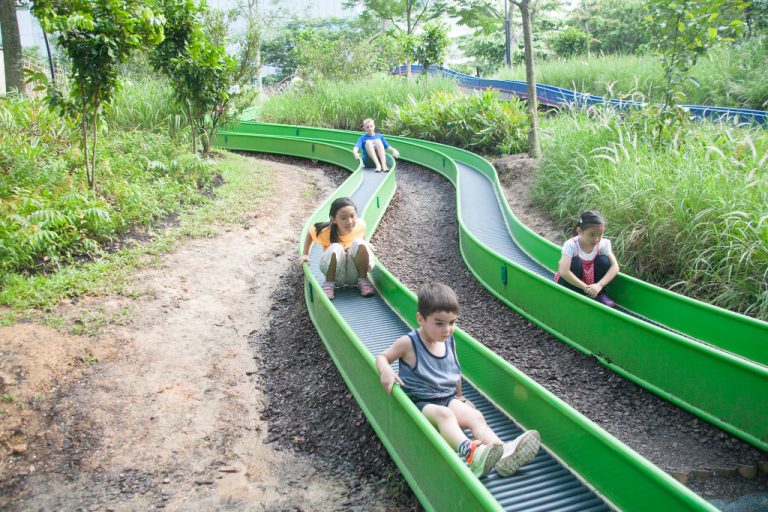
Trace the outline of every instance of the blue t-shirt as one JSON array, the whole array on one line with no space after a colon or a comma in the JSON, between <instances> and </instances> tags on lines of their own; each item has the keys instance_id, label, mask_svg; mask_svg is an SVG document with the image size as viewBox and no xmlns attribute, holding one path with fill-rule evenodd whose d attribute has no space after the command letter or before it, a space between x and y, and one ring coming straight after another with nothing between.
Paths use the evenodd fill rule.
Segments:
<instances>
[{"instance_id":1,"label":"blue t-shirt","mask_svg":"<svg viewBox=\"0 0 768 512\"><path fill-rule=\"evenodd\" d=\"M368 135L367 133L363 133L359 138L356 144L357 148L362 151L362 157L364 161L367 161L367 154L365 150L365 145L367 141L372 140L381 140L384 148L387 149L389 145L384 137L381 133L375 133L372 135Z\"/></svg>"}]
</instances>

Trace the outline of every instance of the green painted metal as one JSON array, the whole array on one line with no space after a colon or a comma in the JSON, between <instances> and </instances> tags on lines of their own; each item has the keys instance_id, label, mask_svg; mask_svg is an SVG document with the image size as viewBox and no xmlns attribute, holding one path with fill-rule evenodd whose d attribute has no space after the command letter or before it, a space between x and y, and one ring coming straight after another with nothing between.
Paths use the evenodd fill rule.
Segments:
<instances>
[{"instance_id":1,"label":"green painted metal","mask_svg":"<svg viewBox=\"0 0 768 512\"><path fill-rule=\"evenodd\" d=\"M710 505L581 414L458 328L455 334L463 374L479 388L493 401L526 428L539 430L548 448L593 486L606 498L621 510L647 510L650 503L657 510L689 510L710 509ZM377 266L372 275L377 288L402 318L411 319L409 324L415 328L416 297L400 283L386 270Z\"/></svg>"},{"instance_id":2,"label":"green painted metal","mask_svg":"<svg viewBox=\"0 0 768 512\"><path fill-rule=\"evenodd\" d=\"M527 427L539 429L548 448L583 477L605 497L622 510L646 510L650 504L662 510L715 510L712 506L647 461L463 332L457 332L457 345L466 376L488 396ZM347 325L324 294L311 272L305 266L305 297L310 315L331 356L356 400L426 510L500 510L498 503L469 471L399 388L389 398L381 387L373 357ZM350 148L316 140L314 153L311 142L299 139L278 140L281 136L242 135L231 132L217 139L219 145L232 149L276 152L312 158L320 151L324 161L336 163L350 170L358 169L311 216L304 229L304 234L312 223L325 219L331 200L349 194L360 182L359 167L347 157ZM372 274L380 294L400 316L413 326L416 306L416 297L379 264ZM385 207L394 193L394 172L381 183L376 196L363 210L370 234L384 214ZM423 165L436 165L455 177L455 165L431 151L418 156ZM408 142L408 151L417 151L418 143Z\"/></svg>"},{"instance_id":3,"label":"green painted metal","mask_svg":"<svg viewBox=\"0 0 768 512\"><path fill-rule=\"evenodd\" d=\"M681 335L608 308L536 275L492 251L474 238L463 223L459 207L459 229L462 254L469 269L484 286L506 304L579 350L594 355L606 366L683 408L764 450L768 450L768 408L760 397L768 396L768 349L768 324L697 301L622 275L617 278L611 293L619 302L628 307L638 304L637 312L656 321L673 317L670 327L687 335ZM494 169L486 160L469 152L440 144L390 136L400 151L403 159L415 162L442 174L457 187L457 204L460 205L456 160L479 170L489 178L499 199L514 238L528 254L548 268L554 269L559 258L559 248L530 231L509 210ZM237 131L247 133L265 132L278 136L299 136L341 144L354 144L357 133L325 129L242 122ZM703 341L689 338L694 333L701 333L700 325L710 326ZM506 283L502 282L500 268L506 268Z\"/></svg>"}]
</instances>

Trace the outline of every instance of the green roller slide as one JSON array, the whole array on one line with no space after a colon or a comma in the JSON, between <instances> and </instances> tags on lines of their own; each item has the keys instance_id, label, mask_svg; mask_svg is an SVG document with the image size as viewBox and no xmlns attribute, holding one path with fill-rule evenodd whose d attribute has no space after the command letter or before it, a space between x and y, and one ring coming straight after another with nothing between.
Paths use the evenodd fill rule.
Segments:
<instances>
[{"instance_id":1,"label":"green roller slide","mask_svg":"<svg viewBox=\"0 0 768 512\"><path fill-rule=\"evenodd\" d=\"M520 222L508 207L494 169L486 160L469 152L440 144L398 137L388 137L400 150L402 158L441 173L456 186L461 251L467 266L481 283L504 303L579 350L593 355L609 368L681 407L764 450L768 447L768 324L697 301L621 274L612 283L611 295L621 307L612 309L557 285L551 278L559 257L559 248L535 234ZM251 122L242 122L235 131L222 133L222 138L260 134L319 141L351 147L359 134L353 132Z\"/></svg>"},{"instance_id":2,"label":"green roller slide","mask_svg":"<svg viewBox=\"0 0 768 512\"><path fill-rule=\"evenodd\" d=\"M713 507L459 329L455 335L468 395L504 440L512 439L522 428L539 430L544 448L534 460L511 478L501 478L494 472L478 480L397 386L390 397L381 386L373 357L415 324L416 299L413 293L396 280L379 262L371 275L378 292L374 298L363 298L353 289L338 289L333 301L328 300L320 288L324 279L317 266L321 250L314 245L305 273L305 297L308 311L319 334L347 386L425 509L430 510L629 510L714 510ZM307 221L301 236L302 241L312 223L327 219L329 205L334 198L348 195L356 202L371 236L394 194L396 173L374 173L360 168L350 153L354 135L328 130L313 130L305 135L303 128L243 123L217 136L216 145L227 149L285 154L333 163L352 172L350 176ZM399 140L398 145L403 157L455 177L457 165L447 155L417 141Z\"/></svg>"}]
</instances>

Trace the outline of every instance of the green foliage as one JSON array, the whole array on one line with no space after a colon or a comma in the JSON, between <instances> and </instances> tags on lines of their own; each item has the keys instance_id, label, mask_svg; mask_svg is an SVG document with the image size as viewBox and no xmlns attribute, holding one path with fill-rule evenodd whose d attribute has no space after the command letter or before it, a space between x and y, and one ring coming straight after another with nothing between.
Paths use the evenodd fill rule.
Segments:
<instances>
[{"instance_id":1,"label":"green foliage","mask_svg":"<svg viewBox=\"0 0 768 512\"><path fill-rule=\"evenodd\" d=\"M75 260L92 258L102 254L103 248L121 234L138 225L146 226L179 210L183 205L197 203L205 199L204 192L212 187L215 171L210 163L184 154L175 142L158 133L113 131L99 148L101 183L98 197L75 178L82 156L80 148L70 142L77 132L74 121L54 115L40 100L10 97L0 101L0 159L4 172L0 174L0 283L5 281L4 274L52 271Z\"/></svg>"},{"instance_id":2,"label":"green foliage","mask_svg":"<svg viewBox=\"0 0 768 512\"><path fill-rule=\"evenodd\" d=\"M749 37L760 36L764 36L768 35L768 0L752 0L745 10L745 22L747 26L747 33Z\"/></svg>"},{"instance_id":3,"label":"green foliage","mask_svg":"<svg viewBox=\"0 0 768 512\"><path fill-rule=\"evenodd\" d=\"M78 116L82 132L83 154L89 186L93 190L95 186L95 164L98 124L101 107L110 103L119 84L118 77L119 69L134 49L151 46L163 39L162 17L156 16L144 2L121 0L39 0L34 2L32 10L46 31L58 33L56 41L70 59L71 71L71 100L63 99L53 85L49 86L49 94L54 104L60 107L65 114L74 114ZM88 138L92 140L89 156Z\"/></svg>"},{"instance_id":4,"label":"green foliage","mask_svg":"<svg viewBox=\"0 0 768 512\"><path fill-rule=\"evenodd\" d=\"M124 79L125 84L117 94L113 102L105 112L105 119L112 130L144 130L167 134L172 138L189 136L189 125L184 109L177 103L173 90L165 80L149 77L138 76L134 79Z\"/></svg>"},{"instance_id":5,"label":"green foliage","mask_svg":"<svg viewBox=\"0 0 768 512\"><path fill-rule=\"evenodd\" d=\"M151 59L153 66L169 78L178 102L183 106L192 129L193 152L197 153L197 140L202 141L203 153L207 155L216 127L226 114L230 98L230 91L237 65L235 60L227 55L222 41L213 41L203 30L201 16L204 11L204 6L197 6L193 0L158 0L158 4L167 16L165 27L166 39L155 48Z\"/></svg>"},{"instance_id":6,"label":"green foliage","mask_svg":"<svg viewBox=\"0 0 768 512\"><path fill-rule=\"evenodd\" d=\"M417 62L421 64L425 70L429 70L430 66L435 65L442 65L449 42L447 35L447 29L433 21L425 25L424 30L418 37L416 46L414 49L413 55ZM428 79L429 73L425 71L423 78L426 84Z\"/></svg>"},{"instance_id":7,"label":"green foliage","mask_svg":"<svg viewBox=\"0 0 768 512\"><path fill-rule=\"evenodd\" d=\"M651 38L643 21L645 13L644 0L582 0L568 18L565 24L579 29L589 35L591 46L591 50L606 54L636 54Z\"/></svg>"},{"instance_id":8,"label":"green foliage","mask_svg":"<svg viewBox=\"0 0 768 512\"><path fill-rule=\"evenodd\" d=\"M589 48L589 36L580 30L573 28L566 28L566 29L553 35L549 40L549 44L557 56L568 58L586 53Z\"/></svg>"},{"instance_id":9,"label":"green foliage","mask_svg":"<svg viewBox=\"0 0 768 512\"><path fill-rule=\"evenodd\" d=\"M343 37L334 39L325 38L322 34L312 29L306 29L299 33L295 48L298 72L304 80L315 81L324 79L331 80L348 80L372 71L374 63L371 58L370 49Z\"/></svg>"},{"instance_id":10,"label":"green foliage","mask_svg":"<svg viewBox=\"0 0 768 512\"><path fill-rule=\"evenodd\" d=\"M607 216L609 236L622 268L630 274L726 308L768 320L768 282L765 271L768 261L768 133L760 129L746 129L707 123L680 125L670 144L655 145L656 133L653 123L644 128L642 111L631 118L608 111L566 113L548 120L544 128L544 155L533 193L537 203L555 216L565 229L573 228L573 219L584 209L598 209Z\"/></svg>"},{"instance_id":11,"label":"green foliage","mask_svg":"<svg viewBox=\"0 0 768 512\"><path fill-rule=\"evenodd\" d=\"M299 73L303 79L314 80L331 79L348 80L357 74L388 70L403 62L407 50L405 46L407 38L394 29L381 31L379 22L369 18L343 19L330 18L318 20L298 19L292 20L265 40L262 49L264 63L278 68L277 80Z\"/></svg>"},{"instance_id":12,"label":"green foliage","mask_svg":"<svg viewBox=\"0 0 768 512\"><path fill-rule=\"evenodd\" d=\"M504 11L503 4L493 0L463 0L461 1L452 1L446 2L445 10L448 15L456 20L458 24L472 29L473 33L480 35L489 35L503 33Z\"/></svg>"},{"instance_id":13,"label":"green foliage","mask_svg":"<svg viewBox=\"0 0 768 512\"><path fill-rule=\"evenodd\" d=\"M496 92L489 89L480 94L466 95L447 93L435 93L429 99L418 101L412 98L408 104L397 109L394 116L384 124L386 131L394 134L433 141L459 147L482 154L499 154L518 153L526 151L528 124L524 103L518 100L500 101Z\"/></svg>"},{"instance_id":14,"label":"green foliage","mask_svg":"<svg viewBox=\"0 0 768 512\"><path fill-rule=\"evenodd\" d=\"M428 90L419 84L391 75L376 74L345 82L323 81L307 86L294 88L282 94L271 97L263 106L260 119L271 122L354 130L361 130L362 120L371 116L380 127L384 121L390 117L395 106L406 104L411 96L418 99L422 98L437 91L459 91L455 81L448 79L433 78L428 85Z\"/></svg>"},{"instance_id":15,"label":"green foliage","mask_svg":"<svg viewBox=\"0 0 768 512\"><path fill-rule=\"evenodd\" d=\"M728 8L742 10L747 6L748 2L737 0L734 5L731 0L650 0L648 4L649 14L646 19L652 34L656 53L660 56L665 75L666 83L663 104L667 107L680 103L686 98L681 85L690 78L690 71L700 57L718 42L731 42L735 36L739 34L743 26L743 22L737 19L727 20L720 12Z\"/></svg>"},{"instance_id":16,"label":"green foliage","mask_svg":"<svg viewBox=\"0 0 768 512\"><path fill-rule=\"evenodd\" d=\"M172 249L182 239L195 236L210 236L218 231L217 225L227 225L244 222L256 210L272 198L275 192L275 176L269 169L254 164L253 160L233 154L225 154L211 170L219 173L223 184L203 197L198 194L201 203L199 207L182 210L177 219L177 226L158 233L148 233L154 236L147 244L133 246L127 245L92 261L87 261L81 258L72 264L60 267L55 273L11 273L0 276L0 302L17 310L26 310L30 308L50 308L64 298L81 296L85 294L118 293L130 294L137 293L129 288L133 269L144 267L153 256ZM160 152L167 152L169 148L161 148Z\"/></svg>"},{"instance_id":17,"label":"green foliage","mask_svg":"<svg viewBox=\"0 0 768 512\"><path fill-rule=\"evenodd\" d=\"M419 35L414 53L417 62L426 68L432 65L442 65L446 52L449 41L446 28L438 23L432 22L425 25L423 32Z\"/></svg>"},{"instance_id":18,"label":"green foliage","mask_svg":"<svg viewBox=\"0 0 768 512\"><path fill-rule=\"evenodd\" d=\"M408 34L413 34L421 21L427 21L438 16L444 7L442 2L436 2L432 0L345 0L344 5L349 8L363 7L363 17L387 20L391 22L397 30L402 31Z\"/></svg>"},{"instance_id":19,"label":"green foliage","mask_svg":"<svg viewBox=\"0 0 768 512\"><path fill-rule=\"evenodd\" d=\"M477 71L478 76L486 76L496 71L504 62L505 43L503 33L499 33L490 35L484 35L479 33L475 33L461 38L460 45L464 55L472 59L470 63L473 68ZM456 66L451 66L457 70Z\"/></svg>"}]
</instances>

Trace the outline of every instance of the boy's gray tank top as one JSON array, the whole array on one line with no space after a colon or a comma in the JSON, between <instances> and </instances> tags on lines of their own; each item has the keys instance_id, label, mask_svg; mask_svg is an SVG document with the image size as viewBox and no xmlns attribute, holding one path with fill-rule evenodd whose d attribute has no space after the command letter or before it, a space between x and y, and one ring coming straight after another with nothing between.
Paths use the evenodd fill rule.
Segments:
<instances>
[{"instance_id":1,"label":"boy's gray tank top","mask_svg":"<svg viewBox=\"0 0 768 512\"><path fill-rule=\"evenodd\" d=\"M403 389L408 396L414 401L429 400L451 397L455 395L457 383L460 376L460 369L455 350L455 343L453 335L446 342L446 352L444 356L438 357L429 352L420 337L416 329L408 333L417 359L415 365L412 369L403 359L399 359L399 375L404 384Z\"/></svg>"}]
</instances>

